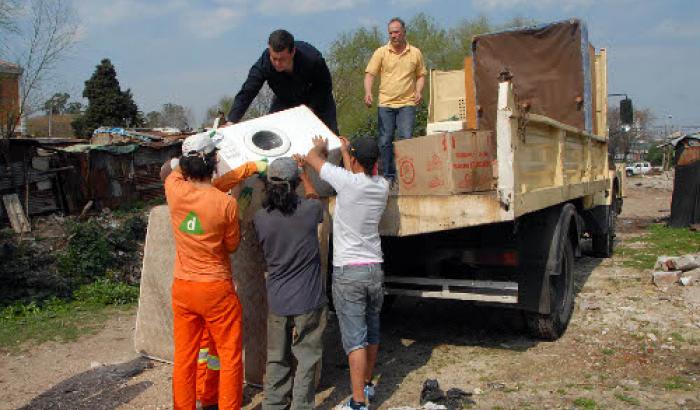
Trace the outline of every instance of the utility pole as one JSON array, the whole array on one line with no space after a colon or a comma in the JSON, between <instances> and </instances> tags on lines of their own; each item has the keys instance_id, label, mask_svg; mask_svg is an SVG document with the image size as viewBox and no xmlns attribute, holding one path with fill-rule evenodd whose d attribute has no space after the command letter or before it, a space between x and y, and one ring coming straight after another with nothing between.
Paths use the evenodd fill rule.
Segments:
<instances>
[{"instance_id":1,"label":"utility pole","mask_svg":"<svg viewBox=\"0 0 700 410\"><path fill-rule=\"evenodd\" d=\"M54 107L55 100L54 97L56 96L52 96L49 100L49 111L48 132L48 137L52 139L52 118Z\"/></svg>"}]
</instances>

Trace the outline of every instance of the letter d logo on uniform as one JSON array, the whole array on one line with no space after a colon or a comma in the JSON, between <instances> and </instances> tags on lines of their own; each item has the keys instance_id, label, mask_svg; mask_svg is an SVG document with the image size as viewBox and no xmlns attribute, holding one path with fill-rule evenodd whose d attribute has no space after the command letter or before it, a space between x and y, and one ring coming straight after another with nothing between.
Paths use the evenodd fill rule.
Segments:
<instances>
[{"instance_id":1,"label":"letter d logo on uniform","mask_svg":"<svg viewBox=\"0 0 700 410\"><path fill-rule=\"evenodd\" d=\"M205 233L201 225L200 220L197 214L192 211L187 214L187 215L180 225L179 230L187 234L196 235L203 234Z\"/></svg>"}]
</instances>

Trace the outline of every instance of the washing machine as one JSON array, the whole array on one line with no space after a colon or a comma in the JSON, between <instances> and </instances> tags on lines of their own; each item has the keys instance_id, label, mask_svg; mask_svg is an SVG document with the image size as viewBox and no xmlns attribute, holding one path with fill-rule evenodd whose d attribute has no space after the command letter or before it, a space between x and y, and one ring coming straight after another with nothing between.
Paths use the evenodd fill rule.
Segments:
<instances>
[{"instance_id":1,"label":"washing machine","mask_svg":"<svg viewBox=\"0 0 700 410\"><path fill-rule=\"evenodd\" d=\"M339 138L306 106L302 105L297 107L239 123L226 127L217 129L213 138L219 150L219 157L217 173L221 175L244 164L245 162L266 159L270 162L279 157L290 157L295 154L306 155L313 146L312 140L313 136L320 136L328 140L328 162L338 165L341 158L340 149L341 143ZM309 174L317 193L323 197L332 196L334 192L331 186L320 178L315 172L310 170Z\"/></svg>"},{"instance_id":2,"label":"washing machine","mask_svg":"<svg viewBox=\"0 0 700 410\"><path fill-rule=\"evenodd\" d=\"M340 139L307 107L303 105L225 127L217 129L214 139L219 151L220 167L219 172L223 173L239 166L248 161L254 161L266 158L271 162L275 159L281 157L290 157L295 154L305 155L313 147L312 138L317 135L327 139L329 151L334 154L340 149Z\"/></svg>"}]
</instances>

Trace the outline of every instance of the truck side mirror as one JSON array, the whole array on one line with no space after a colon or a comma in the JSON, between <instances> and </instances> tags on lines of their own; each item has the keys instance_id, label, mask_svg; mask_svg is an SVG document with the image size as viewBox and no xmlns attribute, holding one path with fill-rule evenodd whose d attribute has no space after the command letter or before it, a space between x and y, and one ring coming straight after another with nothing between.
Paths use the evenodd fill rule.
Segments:
<instances>
[{"instance_id":1,"label":"truck side mirror","mask_svg":"<svg viewBox=\"0 0 700 410\"><path fill-rule=\"evenodd\" d=\"M625 99L620 100L620 107L619 111L620 115L620 124L625 125L631 126L634 121L634 113L633 109L632 100L628 98L623 98Z\"/></svg>"}]
</instances>

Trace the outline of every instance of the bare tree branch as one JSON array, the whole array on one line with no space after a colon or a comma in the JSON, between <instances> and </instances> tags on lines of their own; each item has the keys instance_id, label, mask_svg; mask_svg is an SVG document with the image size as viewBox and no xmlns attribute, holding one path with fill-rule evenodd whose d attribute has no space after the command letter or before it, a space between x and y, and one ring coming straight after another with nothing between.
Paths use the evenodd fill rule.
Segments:
<instances>
[{"instance_id":1,"label":"bare tree branch","mask_svg":"<svg viewBox=\"0 0 700 410\"><path fill-rule=\"evenodd\" d=\"M77 18L74 10L68 0L32 0L27 7L26 13L28 17L27 27L23 30L18 29L17 40L15 46L17 53L16 63L23 71L20 84L20 100L15 111L5 118L0 118L0 136L3 140L12 136L22 116L30 114L41 108L44 99L41 94L43 82L54 72L58 64L75 44L77 29ZM16 5L15 0L0 0L0 20L4 10L17 11L10 6Z\"/></svg>"}]
</instances>

